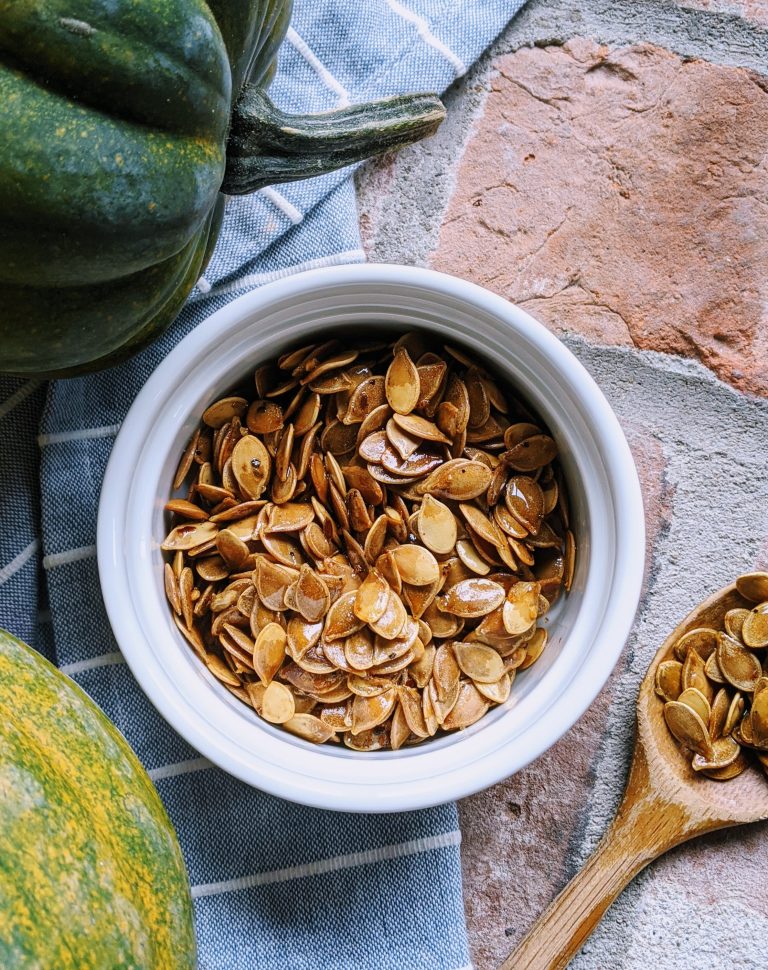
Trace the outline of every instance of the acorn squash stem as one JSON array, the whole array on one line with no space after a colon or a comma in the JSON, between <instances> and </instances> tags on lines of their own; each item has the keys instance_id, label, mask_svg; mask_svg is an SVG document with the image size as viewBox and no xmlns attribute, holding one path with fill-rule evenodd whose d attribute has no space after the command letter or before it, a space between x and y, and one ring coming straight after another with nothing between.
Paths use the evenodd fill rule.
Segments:
<instances>
[{"instance_id":1,"label":"acorn squash stem","mask_svg":"<svg viewBox=\"0 0 768 970\"><path fill-rule=\"evenodd\" d=\"M247 84L234 109L227 148L227 166L221 191L229 195L247 194L268 185L292 181L323 174L383 152L414 142L433 133L445 117L445 109L437 96L426 94L399 96L313 115L290 115L278 109L260 88Z\"/></svg>"}]
</instances>

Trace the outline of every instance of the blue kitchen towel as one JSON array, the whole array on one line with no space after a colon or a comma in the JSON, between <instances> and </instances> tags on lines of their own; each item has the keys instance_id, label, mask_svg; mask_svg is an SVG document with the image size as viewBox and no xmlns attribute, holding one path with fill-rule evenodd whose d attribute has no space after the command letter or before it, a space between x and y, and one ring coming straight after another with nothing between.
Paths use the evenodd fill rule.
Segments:
<instances>
[{"instance_id":1,"label":"blue kitchen towel","mask_svg":"<svg viewBox=\"0 0 768 970\"><path fill-rule=\"evenodd\" d=\"M210 765L163 721L134 682L114 640L102 605L95 556L96 512L103 474L118 428L139 389L160 360L203 319L246 290L302 269L364 260L350 169L309 181L230 200L216 254L176 323L165 336L133 360L96 375L51 383L0 378L0 474L3 527L0 531L0 623L38 648L88 691L126 736L152 776L177 830L188 868L195 904L201 970L284 968L314 970L457 970L469 964L462 901L457 814L453 806L398 815L344 815L299 807L250 788ZM465 71L523 3L513 0L298 0L271 96L288 110L319 110L412 90L443 90Z\"/></svg>"}]
</instances>

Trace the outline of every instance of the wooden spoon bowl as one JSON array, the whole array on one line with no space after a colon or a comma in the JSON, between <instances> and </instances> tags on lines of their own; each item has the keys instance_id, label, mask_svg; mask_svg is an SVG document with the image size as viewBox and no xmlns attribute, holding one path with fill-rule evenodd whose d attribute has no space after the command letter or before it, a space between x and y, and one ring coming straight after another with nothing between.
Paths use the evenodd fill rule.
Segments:
<instances>
[{"instance_id":1,"label":"wooden spoon bowl","mask_svg":"<svg viewBox=\"0 0 768 970\"><path fill-rule=\"evenodd\" d=\"M558 970L568 965L614 900L637 873L662 853L691 838L717 829L768 819L768 779L758 766L751 766L735 779L717 782L695 772L667 728L663 713L664 703L655 693L656 669L662 661L672 659L673 648L682 635L698 627L722 628L724 614L735 607L752 607L732 585L717 592L693 610L672 632L655 656L640 687L637 708L637 734L628 784L617 815L586 865L562 891L499 970Z\"/></svg>"}]
</instances>

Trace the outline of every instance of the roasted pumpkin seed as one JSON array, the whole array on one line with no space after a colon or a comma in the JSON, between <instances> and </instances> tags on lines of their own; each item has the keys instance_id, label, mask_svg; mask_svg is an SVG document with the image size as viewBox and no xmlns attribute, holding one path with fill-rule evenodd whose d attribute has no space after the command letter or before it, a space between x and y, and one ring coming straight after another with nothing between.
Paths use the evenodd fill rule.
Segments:
<instances>
[{"instance_id":1,"label":"roasted pumpkin seed","mask_svg":"<svg viewBox=\"0 0 768 970\"><path fill-rule=\"evenodd\" d=\"M575 551L553 439L543 426L510 419L528 414L525 405L507 399L499 385L457 347L435 354L416 333L389 344L328 342L302 347L255 369L255 397L224 396L206 409L180 460L173 489L192 479L185 497L170 497L165 509L173 519L162 549L169 554L163 577L171 615L184 638L230 692L266 720L314 743L342 740L352 750L400 749L445 731L465 728L508 699L516 670L530 666L542 652L548 636L535 622L571 581ZM686 669L699 686L683 691L683 658L660 682L666 699L686 699L705 714L701 665L689 659ZM710 713L715 741L732 720L752 739L760 734L723 693Z\"/></svg>"}]
</instances>

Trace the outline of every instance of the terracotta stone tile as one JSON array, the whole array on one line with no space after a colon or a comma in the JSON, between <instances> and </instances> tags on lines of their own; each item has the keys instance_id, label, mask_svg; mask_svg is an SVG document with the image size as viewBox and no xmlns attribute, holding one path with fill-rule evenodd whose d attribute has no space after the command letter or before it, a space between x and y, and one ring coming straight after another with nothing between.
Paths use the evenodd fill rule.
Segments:
<instances>
[{"instance_id":1,"label":"terracotta stone tile","mask_svg":"<svg viewBox=\"0 0 768 970\"><path fill-rule=\"evenodd\" d=\"M557 332L579 332L602 344L623 344L696 357L739 388L768 395L768 235L764 232L768 197L768 79L742 69L683 58L647 43L613 49L576 37L561 47L526 48L500 58L487 102L467 145L431 265L482 284L524 306Z\"/></svg>"},{"instance_id":2,"label":"terracotta stone tile","mask_svg":"<svg viewBox=\"0 0 768 970\"><path fill-rule=\"evenodd\" d=\"M459 803L463 840L462 853L465 907L474 970L492 970L507 954L570 877L569 860L573 840L577 838L582 808L589 796L593 774L610 703L611 681L572 730L545 754L514 777Z\"/></svg>"},{"instance_id":3,"label":"terracotta stone tile","mask_svg":"<svg viewBox=\"0 0 768 970\"><path fill-rule=\"evenodd\" d=\"M768 25L768 2L764 0L677 0L679 6L686 8L736 15L753 22L758 25Z\"/></svg>"}]
</instances>

